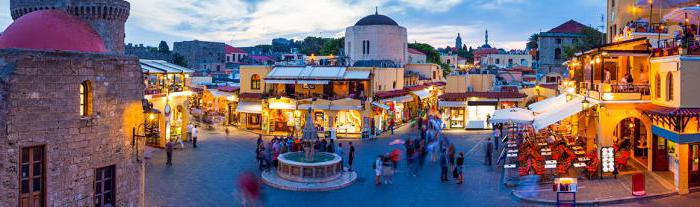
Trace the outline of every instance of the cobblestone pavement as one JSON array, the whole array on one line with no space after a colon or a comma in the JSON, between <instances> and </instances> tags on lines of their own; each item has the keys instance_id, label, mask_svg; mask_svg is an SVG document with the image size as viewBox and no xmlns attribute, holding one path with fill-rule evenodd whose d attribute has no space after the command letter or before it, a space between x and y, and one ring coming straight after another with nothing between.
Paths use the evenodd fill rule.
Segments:
<instances>
[{"instance_id":1,"label":"cobblestone pavement","mask_svg":"<svg viewBox=\"0 0 700 207\"><path fill-rule=\"evenodd\" d=\"M439 183L439 167L435 164L427 163L415 178L407 173L405 163L401 163L393 185L375 186L373 182L373 170L370 166L378 154L385 153L398 146L388 146L390 135L385 135L373 141L347 140L340 141L347 148L347 141L353 141L357 154L354 166L358 175L358 182L346 188L328 192L295 192L276 189L263 185L264 202L266 206L420 206L537 206L537 204L527 203L512 196L511 192L514 188L507 188L502 183L502 173L494 167L487 167L482 164L484 144L490 133L458 130L444 133L455 143L458 150L465 152L465 184ZM229 136L220 131L203 131L198 148L194 149L189 146L175 151L172 167L165 167L165 152L156 151L146 165L147 193L147 206L240 206L240 201L235 184L236 179L241 172L250 171L258 173L254 155L254 146L257 135L245 131L233 130ZM644 200L619 206L668 206L663 204L670 203L686 206L700 202L700 196L696 193L689 196L674 196L657 200ZM400 129L394 137L417 137L418 130Z\"/></svg>"},{"instance_id":2,"label":"cobblestone pavement","mask_svg":"<svg viewBox=\"0 0 700 207\"><path fill-rule=\"evenodd\" d=\"M328 192L294 192L275 189L267 186L263 187L265 206L477 206L533 205L522 203L511 195L511 190L502 185L500 173L493 173L497 169L487 167L482 164L483 156L483 145L488 133L458 130L445 132L447 136L455 143L458 150L465 152L465 184L439 183L439 167L435 164L426 164L416 177L407 174L405 163L401 163L393 185L375 186L373 182L373 172L371 165L378 154L385 153L395 147L389 145L388 134L373 141L347 140L342 140L343 145L347 147L347 141L353 141L356 148L355 168L359 178L356 183L344 189ZM230 137L219 131L203 131L197 149L188 147L175 151L172 167L165 167L165 153L157 150L147 164L147 206L238 206L240 202L235 184L235 180L240 173L246 171L258 172L254 156L254 146L257 135L239 130L232 130ZM395 137L417 137L418 130L398 129Z\"/></svg>"}]
</instances>

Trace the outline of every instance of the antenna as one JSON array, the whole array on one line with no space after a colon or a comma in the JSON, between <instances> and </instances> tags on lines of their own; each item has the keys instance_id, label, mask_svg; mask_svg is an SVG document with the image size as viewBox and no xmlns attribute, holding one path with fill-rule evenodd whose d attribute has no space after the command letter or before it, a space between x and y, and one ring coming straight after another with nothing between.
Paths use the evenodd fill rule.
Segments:
<instances>
[{"instance_id":1,"label":"antenna","mask_svg":"<svg viewBox=\"0 0 700 207\"><path fill-rule=\"evenodd\" d=\"M375 6L375 15L378 15L378 6Z\"/></svg>"}]
</instances>

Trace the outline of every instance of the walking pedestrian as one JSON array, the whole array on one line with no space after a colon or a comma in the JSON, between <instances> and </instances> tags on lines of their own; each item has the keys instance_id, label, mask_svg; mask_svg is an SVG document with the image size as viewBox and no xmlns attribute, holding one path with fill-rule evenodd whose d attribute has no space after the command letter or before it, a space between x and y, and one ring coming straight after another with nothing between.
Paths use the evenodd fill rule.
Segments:
<instances>
[{"instance_id":1,"label":"walking pedestrian","mask_svg":"<svg viewBox=\"0 0 700 207\"><path fill-rule=\"evenodd\" d=\"M342 147L342 143L339 143L337 149L336 148L335 153L341 158L341 162L340 163L342 167L343 165L343 159L344 153Z\"/></svg>"},{"instance_id":2,"label":"walking pedestrian","mask_svg":"<svg viewBox=\"0 0 700 207\"><path fill-rule=\"evenodd\" d=\"M442 149L439 157L441 170L441 179L440 177L441 182L449 181L448 180L447 175L448 167L448 163L447 159L446 150L444 149Z\"/></svg>"},{"instance_id":3,"label":"walking pedestrian","mask_svg":"<svg viewBox=\"0 0 700 207\"><path fill-rule=\"evenodd\" d=\"M238 184L238 188L241 189L242 202L242 206L246 207L249 206L259 206L261 194L260 188L260 184L256 176L252 173L248 172L243 172L239 177Z\"/></svg>"},{"instance_id":4,"label":"walking pedestrian","mask_svg":"<svg viewBox=\"0 0 700 207\"><path fill-rule=\"evenodd\" d=\"M456 160L457 167L455 168L457 176L457 184L462 184L464 180L463 170L464 158L464 154L463 152L459 152L459 156Z\"/></svg>"},{"instance_id":5,"label":"walking pedestrian","mask_svg":"<svg viewBox=\"0 0 700 207\"><path fill-rule=\"evenodd\" d=\"M394 133L395 122L394 119L392 119L390 120L390 124L389 126L391 131L391 135L395 134Z\"/></svg>"},{"instance_id":6,"label":"walking pedestrian","mask_svg":"<svg viewBox=\"0 0 700 207\"><path fill-rule=\"evenodd\" d=\"M373 167L375 171L375 185L381 185L381 178L383 171L383 159L382 155L379 155L375 161Z\"/></svg>"},{"instance_id":7,"label":"walking pedestrian","mask_svg":"<svg viewBox=\"0 0 700 207\"><path fill-rule=\"evenodd\" d=\"M355 149L352 142L349 142L349 150L348 161L348 165L349 171L353 171L352 165L353 167L353 162L355 155Z\"/></svg>"},{"instance_id":8,"label":"walking pedestrian","mask_svg":"<svg viewBox=\"0 0 700 207\"><path fill-rule=\"evenodd\" d=\"M392 156L387 155L384 160L383 163L383 168L384 184L393 184L393 175L395 167L392 166L394 166L393 163L395 163Z\"/></svg>"},{"instance_id":9,"label":"walking pedestrian","mask_svg":"<svg viewBox=\"0 0 700 207\"><path fill-rule=\"evenodd\" d=\"M451 145L448 148L448 161L450 168L451 171L453 171L455 167L455 161L456 149L454 145L453 144L449 144Z\"/></svg>"},{"instance_id":10,"label":"walking pedestrian","mask_svg":"<svg viewBox=\"0 0 700 207\"><path fill-rule=\"evenodd\" d=\"M330 142L329 142L327 147L326 148L327 152L332 153L334 153L336 148L334 141L334 139L330 139Z\"/></svg>"},{"instance_id":11,"label":"walking pedestrian","mask_svg":"<svg viewBox=\"0 0 700 207\"><path fill-rule=\"evenodd\" d=\"M187 138L186 136L187 141L188 141L192 140L192 132L193 126L190 122L187 126Z\"/></svg>"},{"instance_id":12,"label":"walking pedestrian","mask_svg":"<svg viewBox=\"0 0 700 207\"><path fill-rule=\"evenodd\" d=\"M166 144L166 151L167 159L166 166L172 166L172 156L173 152L174 144L170 139Z\"/></svg>"},{"instance_id":13,"label":"walking pedestrian","mask_svg":"<svg viewBox=\"0 0 700 207\"><path fill-rule=\"evenodd\" d=\"M487 166L491 166L492 164L492 159L493 147L493 143L492 143L490 138L489 137L487 143L486 148L485 163Z\"/></svg>"},{"instance_id":14,"label":"walking pedestrian","mask_svg":"<svg viewBox=\"0 0 700 207\"><path fill-rule=\"evenodd\" d=\"M192 134L193 138L192 137L193 144L193 148L197 148L197 142L199 131L198 127L196 124L192 130Z\"/></svg>"},{"instance_id":15,"label":"walking pedestrian","mask_svg":"<svg viewBox=\"0 0 700 207\"><path fill-rule=\"evenodd\" d=\"M257 147L256 154L256 158L258 162L259 166L259 170L261 171L263 170L265 166L264 165L265 163L264 158L265 160L264 151L264 146L262 143Z\"/></svg>"}]
</instances>

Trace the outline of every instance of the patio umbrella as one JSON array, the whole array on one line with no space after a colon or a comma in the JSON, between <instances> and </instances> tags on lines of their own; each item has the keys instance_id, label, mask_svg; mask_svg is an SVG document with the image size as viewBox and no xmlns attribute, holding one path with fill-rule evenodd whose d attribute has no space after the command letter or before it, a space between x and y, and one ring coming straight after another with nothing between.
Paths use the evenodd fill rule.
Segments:
<instances>
[{"instance_id":1,"label":"patio umbrella","mask_svg":"<svg viewBox=\"0 0 700 207\"><path fill-rule=\"evenodd\" d=\"M510 108L508 109L503 109L495 111L493 115L490 120L489 120L491 124L508 123L524 124L528 124L533 122L534 118L533 112L529 110L520 108Z\"/></svg>"},{"instance_id":2,"label":"patio umbrella","mask_svg":"<svg viewBox=\"0 0 700 207\"><path fill-rule=\"evenodd\" d=\"M698 24L700 21L700 7L696 6L692 7L687 7L676 9L672 11L665 15L664 15L663 19L664 21L681 23L685 22L686 17L688 19L690 24Z\"/></svg>"}]
</instances>

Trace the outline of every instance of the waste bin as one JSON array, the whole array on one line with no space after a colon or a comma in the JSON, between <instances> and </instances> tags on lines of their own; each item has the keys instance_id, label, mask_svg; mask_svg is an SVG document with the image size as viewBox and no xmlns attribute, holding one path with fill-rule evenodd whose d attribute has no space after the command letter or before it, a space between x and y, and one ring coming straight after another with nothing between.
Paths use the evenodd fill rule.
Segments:
<instances>
[{"instance_id":1,"label":"waste bin","mask_svg":"<svg viewBox=\"0 0 700 207\"><path fill-rule=\"evenodd\" d=\"M641 173L637 173L632 176L632 194L636 196L642 196L646 194L645 189L645 175Z\"/></svg>"}]
</instances>

